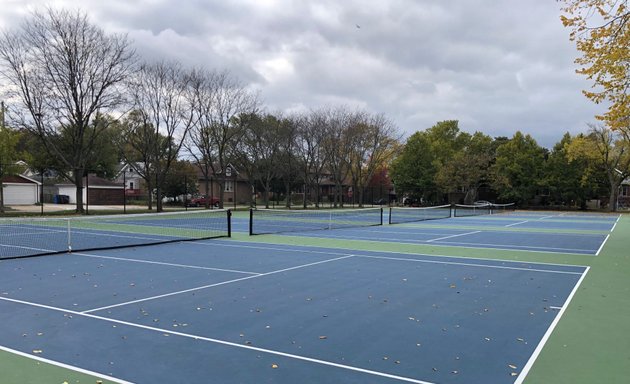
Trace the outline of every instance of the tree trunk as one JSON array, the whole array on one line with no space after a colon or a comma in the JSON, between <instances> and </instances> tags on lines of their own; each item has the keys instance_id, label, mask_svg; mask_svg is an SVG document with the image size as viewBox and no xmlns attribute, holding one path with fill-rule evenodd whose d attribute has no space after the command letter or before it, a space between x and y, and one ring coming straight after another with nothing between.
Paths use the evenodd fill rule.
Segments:
<instances>
[{"instance_id":1,"label":"tree trunk","mask_svg":"<svg viewBox=\"0 0 630 384\"><path fill-rule=\"evenodd\" d=\"M291 200L292 196L291 195L291 183L289 182L285 182L285 206L286 208L290 208L291 206Z\"/></svg>"},{"instance_id":2,"label":"tree trunk","mask_svg":"<svg viewBox=\"0 0 630 384\"><path fill-rule=\"evenodd\" d=\"M0 182L0 213L4 213L5 212L4 201L4 192L3 194L4 188L4 184L3 186L1 179Z\"/></svg>"},{"instance_id":3,"label":"tree trunk","mask_svg":"<svg viewBox=\"0 0 630 384\"><path fill-rule=\"evenodd\" d=\"M75 186L76 209L75 210L76 213L81 213L81 214L85 212L83 205L83 177L84 171L81 167L74 170Z\"/></svg>"},{"instance_id":4,"label":"tree trunk","mask_svg":"<svg viewBox=\"0 0 630 384\"><path fill-rule=\"evenodd\" d=\"M609 200L609 211L612 212L616 212L617 210L617 197L619 190L620 183L611 180L610 183L611 190Z\"/></svg>"}]
</instances>

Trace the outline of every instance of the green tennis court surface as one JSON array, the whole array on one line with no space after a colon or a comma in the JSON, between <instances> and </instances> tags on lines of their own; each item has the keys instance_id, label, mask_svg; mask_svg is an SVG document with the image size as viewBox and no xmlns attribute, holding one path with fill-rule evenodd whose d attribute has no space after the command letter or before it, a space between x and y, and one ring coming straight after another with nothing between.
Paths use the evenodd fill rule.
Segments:
<instances>
[{"instance_id":1,"label":"green tennis court surface","mask_svg":"<svg viewBox=\"0 0 630 384\"><path fill-rule=\"evenodd\" d=\"M299 236L235 234L233 240L205 240L145 247L0 261L2 320L0 367L3 383L83 382L304 382L306 376L314 382L480 382L559 383L624 382L630 372L627 334L629 261L627 253L629 224L627 216L621 218L597 257L587 254L456 247ZM580 217L562 220L574 222L589 219ZM240 212L235 220L247 220Z\"/></svg>"}]
</instances>

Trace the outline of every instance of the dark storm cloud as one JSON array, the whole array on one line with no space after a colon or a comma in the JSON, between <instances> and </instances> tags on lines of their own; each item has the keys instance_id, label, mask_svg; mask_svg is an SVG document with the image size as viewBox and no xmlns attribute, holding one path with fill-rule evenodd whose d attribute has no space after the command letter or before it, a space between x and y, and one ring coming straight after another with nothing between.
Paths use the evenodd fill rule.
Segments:
<instances>
[{"instance_id":1,"label":"dark storm cloud","mask_svg":"<svg viewBox=\"0 0 630 384\"><path fill-rule=\"evenodd\" d=\"M128 33L145 59L177 59L188 65L230 71L261 94L270 110L302 110L340 103L388 115L407 135L446 119L460 119L460 129L471 132L480 130L493 136L511 136L518 130L528 133L549 148L567 131L581 132L604 107L591 104L579 92L589 86L588 82L574 73L576 52L559 20L558 3L545 0L521 1L456 0L452 1L277 1L273 0L195 1L150 0L140 1L111 0L106 2L86 0L79 4L105 30ZM9 26L28 9L41 8L43 3L36 1L18 1L0 11L0 22ZM68 1L66 6L72 8L76 3Z\"/></svg>"}]
</instances>

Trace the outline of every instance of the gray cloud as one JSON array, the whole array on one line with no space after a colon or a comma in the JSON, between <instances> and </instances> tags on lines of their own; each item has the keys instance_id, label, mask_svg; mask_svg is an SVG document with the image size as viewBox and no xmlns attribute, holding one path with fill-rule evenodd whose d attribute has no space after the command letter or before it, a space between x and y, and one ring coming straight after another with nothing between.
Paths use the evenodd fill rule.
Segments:
<instances>
[{"instance_id":1,"label":"gray cloud","mask_svg":"<svg viewBox=\"0 0 630 384\"><path fill-rule=\"evenodd\" d=\"M128 33L145 60L176 59L188 65L230 71L261 94L270 110L294 111L341 103L352 107L356 106L387 115L408 135L446 119L460 119L460 128L471 133L477 129L493 136L511 136L518 130L531 134L542 145L550 147L567 131L574 133L585 131L595 114L602 113L604 107L593 104L581 95L581 89L589 88L589 83L574 73L577 53L559 19L558 4L552 1L488 0L421 1L405 0L379 1L317 1L246 0L234 1L111 0L107 1L83 0L79 6L107 31ZM0 25L13 27L28 10L43 7L44 2L32 0L8 1L11 6L0 9ZM66 1L66 7L75 8L75 2Z\"/></svg>"}]
</instances>

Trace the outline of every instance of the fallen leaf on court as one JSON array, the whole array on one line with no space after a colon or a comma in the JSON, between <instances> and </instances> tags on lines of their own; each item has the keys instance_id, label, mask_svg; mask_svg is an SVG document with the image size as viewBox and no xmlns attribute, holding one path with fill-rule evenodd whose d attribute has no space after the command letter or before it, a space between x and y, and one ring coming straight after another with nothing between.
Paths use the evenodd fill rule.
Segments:
<instances>
[{"instance_id":1,"label":"fallen leaf on court","mask_svg":"<svg viewBox=\"0 0 630 384\"><path fill-rule=\"evenodd\" d=\"M514 364L509 364L508 367L512 369L517 369L517 366L513 365Z\"/></svg>"},{"instance_id":2,"label":"fallen leaf on court","mask_svg":"<svg viewBox=\"0 0 630 384\"><path fill-rule=\"evenodd\" d=\"M456 285L455 284L451 284L450 287L451 288L456 288Z\"/></svg>"},{"instance_id":3,"label":"fallen leaf on court","mask_svg":"<svg viewBox=\"0 0 630 384\"><path fill-rule=\"evenodd\" d=\"M384 355L383 360L388 360L388 358L389 357L385 356Z\"/></svg>"},{"instance_id":4,"label":"fallen leaf on court","mask_svg":"<svg viewBox=\"0 0 630 384\"><path fill-rule=\"evenodd\" d=\"M277 364L273 364L270 366L274 369L277 369L278 367L278 365Z\"/></svg>"},{"instance_id":5,"label":"fallen leaf on court","mask_svg":"<svg viewBox=\"0 0 630 384\"><path fill-rule=\"evenodd\" d=\"M487 337L483 338L487 341L490 341L491 339Z\"/></svg>"},{"instance_id":6,"label":"fallen leaf on court","mask_svg":"<svg viewBox=\"0 0 630 384\"><path fill-rule=\"evenodd\" d=\"M39 349L36 349L32 351L34 352L32 353L37 354L41 354L43 351Z\"/></svg>"},{"instance_id":7,"label":"fallen leaf on court","mask_svg":"<svg viewBox=\"0 0 630 384\"><path fill-rule=\"evenodd\" d=\"M319 336L319 338L320 340L327 339L327 336Z\"/></svg>"},{"instance_id":8,"label":"fallen leaf on court","mask_svg":"<svg viewBox=\"0 0 630 384\"><path fill-rule=\"evenodd\" d=\"M511 375L512 376L516 376L519 374L516 372L511 372L510 376Z\"/></svg>"}]
</instances>

